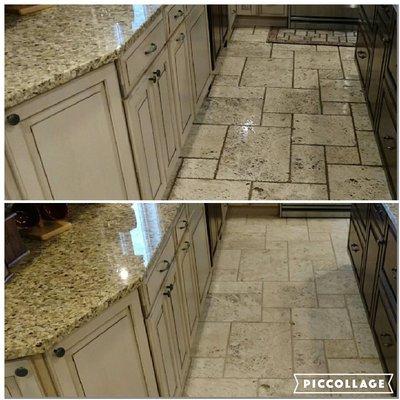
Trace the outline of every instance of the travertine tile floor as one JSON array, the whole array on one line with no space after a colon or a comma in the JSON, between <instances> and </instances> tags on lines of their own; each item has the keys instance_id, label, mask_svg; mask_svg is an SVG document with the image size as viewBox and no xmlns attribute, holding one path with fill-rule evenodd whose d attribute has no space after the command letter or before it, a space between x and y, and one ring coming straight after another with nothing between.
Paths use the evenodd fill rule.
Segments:
<instances>
[{"instance_id":1,"label":"travertine tile floor","mask_svg":"<svg viewBox=\"0 0 400 400\"><path fill-rule=\"evenodd\" d=\"M192 361L184 395L191 397L219 397L292 396L294 387L293 373L299 372L308 373L334 372L349 373L364 372L381 373L382 369L363 307L346 248L349 221L345 219L282 219L259 216L260 211L254 210L248 215L241 211L228 218L222 241L217 254L212 281L206 303L206 308L200 320Z\"/></svg>"},{"instance_id":2,"label":"travertine tile floor","mask_svg":"<svg viewBox=\"0 0 400 400\"><path fill-rule=\"evenodd\" d=\"M311 199L391 199L368 114L354 58L354 47L280 44L267 43L268 28L236 28L227 47L222 50L218 62L218 71L208 96L198 114L183 151L183 163L170 195L170 199L254 199L258 200Z\"/></svg>"}]
</instances>

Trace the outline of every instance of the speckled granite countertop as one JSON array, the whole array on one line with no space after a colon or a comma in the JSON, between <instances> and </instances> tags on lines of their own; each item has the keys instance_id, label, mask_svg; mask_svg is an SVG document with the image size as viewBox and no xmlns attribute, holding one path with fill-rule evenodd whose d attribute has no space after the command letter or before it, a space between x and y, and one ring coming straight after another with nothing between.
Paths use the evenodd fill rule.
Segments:
<instances>
[{"instance_id":1,"label":"speckled granite countertop","mask_svg":"<svg viewBox=\"0 0 400 400\"><path fill-rule=\"evenodd\" d=\"M161 250L166 234L172 227L180 206L176 204L157 204L134 203L124 204L71 205L69 221L72 222L72 229L46 242L26 240L27 247L31 250L31 254L16 270L15 275L5 289L5 356L7 360L44 352L75 329L94 317L113 303L138 286L144 277L147 270Z\"/></svg>"},{"instance_id":2,"label":"speckled granite countertop","mask_svg":"<svg viewBox=\"0 0 400 400\"><path fill-rule=\"evenodd\" d=\"M6 15L5 20L5 108L11 107L69 81L116 59L125 48L134 42L141 33L159 14L163 7L159 5L109 5L105 6L95 5L59 5L29 16L20 17L15 15Z\"/></svg>"}]
</instances>

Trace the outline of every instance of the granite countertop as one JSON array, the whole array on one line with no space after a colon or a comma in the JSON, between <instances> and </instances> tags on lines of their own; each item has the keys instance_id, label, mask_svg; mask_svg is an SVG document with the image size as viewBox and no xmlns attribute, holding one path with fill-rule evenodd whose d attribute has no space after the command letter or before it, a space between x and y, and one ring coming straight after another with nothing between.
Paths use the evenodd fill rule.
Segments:
<instances>
[{"instance_id":1,"label":"granite countertop","mask_svg":"<svg viewBox=\"0 0 400 400\"><path fill-rule=\"evenodd\" d=\"M159 253L166 237L165 233L170 231L180 208L179 204L134 203L130 204L79 204L70 205L70 215L68 219L72 224L72 229L46 242L24 240L31 253L15 270L15 275L5 288L5 356L7 360L45 352L60 340L140 285L147 271Z\"/></svg>"},{"instance_id":2,"label":"granite countertop","mask_svg":"<svg viewBox=\"0 0 400 400\"><path fill-rule=\"evenodd\" d=\"M58 86L114 60L127 48L160 13L164 6L158 5L58 5L29 16L5 15L5 108L13 106Z\"/></svg>"}]
</instances>

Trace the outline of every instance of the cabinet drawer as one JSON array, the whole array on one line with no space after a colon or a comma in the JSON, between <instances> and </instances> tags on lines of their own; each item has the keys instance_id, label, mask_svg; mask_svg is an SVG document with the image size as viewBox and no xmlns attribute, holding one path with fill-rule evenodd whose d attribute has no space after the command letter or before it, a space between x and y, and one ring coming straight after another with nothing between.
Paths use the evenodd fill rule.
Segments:
<instances>
[{"instance_id":1,"label":"cabinet drawer","mask_svg":"<svg viewBox=\"0 0 400 400\"><path fill-rule=\"evenodd\" d=\"M352 219L357 226L358 230L361 234L362 237L366 238L366 231L368 222L369 204L363 203L357 203L352 205L352 209L351 214Z\"/></svg>"},{"instance_id":2,"label":"cabinet drawer","mask_svg":"<svg viewBox=\"0 0 400 400\"><path fill-rule=\"evenodd\" d=\"M187 233L189 222L188 224L188 219L186 206L184 206L181 214L176 225L175 224L175 229L177 241L177 245L179 246L185 233L186 231Z\"/></svg>"},{"instance_id":3,"label":"cabinet drawer","mask_svg":"<svg viewBox=\"0 0 400 400\"><path fill-rule=\"evenodd\" d=\"M150 276L147 281L146 287L148 296L149 304L149 311L156 298L158 294L169 269L172 263L174 258L175 248L173 238L171 234L160 256L156 262Z\"/></svg>"},{"instance_id":4,"label":"cabinet drawer","mask_svg":"<svg viewBox=\"0 0 400 400\"><path fill-rule=\"evenodd\" d=\"M131 89L145 71L155 59L162 49L166 42L166 35L164 22L161 18L147 35L136 48L123 55L121 59L121 67L123 76L126 81L125 86L126 96Z\"/></svg>"},{"instance_id":5,"label":"cabinet drawer","mask_svg":"<svg viewBox=\"0 0 400 400\"><path fill-rule=\"evenodd\" d=\"M169 35L173 33L178 26L184 19L186 15L186 6L184 5L175 5L167 12L168 26L168 31Z\"/></svg>"},{"instance_id":6,"label":"cabinet drawer","mask_svg":"<svg viewBox=\"0 0 400 400\"><path fill-rule=\"evenodd\" d=\"M391 227L389 227L387 236L386 245L383 264L383 270L389 284L391 290L397 301L397 238Z\"/></svg>"},{"instance_id":7,"label":"cabinet drawer","mask_svg":"<svg viewBox=\"0 0 400 400\"><path fill-rule=\"evenodd\" d=\"M391 29L392 21L392 19L394 11L393 5L378 5L377 8L380 19L383 26L388 33Z\"/></svg>"},{"instance_id":8,"label":"cabinet drawer","mask_svg":"<svg viewBox=\"0 0 400 400\"><path fill-rule=\"evenodd\" d=\"M362 265L364 249L363 242L360 238L356 227L353 219L351 219L350 223L348 247L349 252L354 266L357 273L358 278L361 279L362 273Z\"/></svg>"},{"instance_id":9,"label":"cabinet drawer","mask_svg":"<svg viewBox=\"0 0 400 400\"><path fill-rule=\"evenodd\" d=\"M381 235L383 236L385 231L386 217L386 212L382 205L378 204L373 204L370 210L371 214L370 219L377 225Z\"/></svg>"}]
</instances>

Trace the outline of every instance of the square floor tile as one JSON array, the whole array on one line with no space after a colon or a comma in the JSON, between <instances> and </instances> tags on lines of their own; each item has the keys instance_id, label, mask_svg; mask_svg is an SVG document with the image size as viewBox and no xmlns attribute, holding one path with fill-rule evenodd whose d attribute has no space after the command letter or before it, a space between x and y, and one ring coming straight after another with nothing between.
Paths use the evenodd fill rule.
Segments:
<instances>
[{"instance_id":1,"label":"square floor tile","mask_svg":"<svg viewBox=\"0 0 400 400\"><path fill-rule=\"evenodd\" d=\"M276 183L254 182L251 197L252 200L292 200L295 198L298 200L321 200L328 199L327 190L327 186L319 184L307 184L285 183Z\"/></svg>"},{"instance_id":2,"label":"square floor tile","mask_svg":"<svg viewBox=\"0 0 400 400\"><path fill-rule=\"evenodd\" d=\"M313 89L317 89L319 88L318 77L318 71L315 69L302 69L296 68L294 71L294 88Z\"/></svg>"},{"instance_id":3,"label":"square floor tile","mask_svg":"<svg viewBox=\"0 0 400 400\"><path fill-rule=\"evenodd\" d=\"M392 198L389 191L384 170L380 167L366 166L334 165L328 165L328 176L330 189L331 199L339 199L348 200L352 199L361 200L389 200Z\"/></svg>"},{"instance_id":4,"label":"square floor tile","mask_svg":"<svg viewBox=\"0 0 400 400\"><path fill-rule=\"evenodd\" d=\"M357 102L361 103L365 102L365 98L362 90L360 82L355 80L332 80L320 79L321 95L321 101L338 102Z\"/></svg>"},{"instance_id":5,"label":"square floor tile","mask_svg":"<svg viewBox=\"0 0 400 400\"><path fill-rule=\"evenodd\" d=\"M293 344L294 370L297 373L318 373L327 372L327 366L325 358L324 348L324 344L322 340L293 340Z\"/></svg>"},{"instance_id":6,"label":"square floor tile","mask_svg":"<svg viewBox=\"0 0 400 400\"><path fill-rule=\"evenodd\" d=\"M249 99L227 98L206 98L203 103L195 119L195 123L226 125L260 125L261 119L263 99Z\"/></svg>"},{"instance_id":7,"label":"square floor tile","mask_svg":"<svg viewBox=\"0 0 400 400\"><path fill-rule=\"evenodd\" d=\"M316 146L294 145L292 146L291 163L291 176L293 182L314 183L326 183L325 158L324 146Z\"/></svg>"},{"instance_id":8,"label":"square floor tile","mask_svg":"<svg viewBox=\"0 0 400 400\"><path fill-rule=\"evenodd\" d=\"M379 152L378 146L375 139L374 132L372 131L356 131L356 133L361 159L361 163L364 165L369 165L378 166L382 165L382 163Z\"/></svg>"},{"instance_id":9,"label":"square floor tile","mask_svg":"<svg viewBox=\"0 0 400 400\"><path fill-rule=\"evenodd\" d=\"M353 271L333 270L327 270L323 271L315 271L317 294L358 294L358 288Z\"/></svg>"},{"instance_id":10,"label":"square floor tile","mask_svg":"<svg viewBox=\"0 0 400 400\"><path fill-rule=\"evenodd\" d=\"M185 158L179 171L177 176L180 178L200 178L213 179L218 164L218 160L214 159L205 159L189 158Z\"/></svg>"},{"instance_id":11,"label":"square floor tile","mask_svg":"<svg viewBox=\"0 0 400 400\"><path fill-rule=\"evenodd\" d=\"M291 341L290 327L289 323L233 323L230 336L225 367L225 376L229 377L244 378L248 377L255 378L288 378L292 376Z\"/></svg>"},{"instance_id":12,"label":"square floor tile","mask_svg":"<svg viewBox=\"0 0 400 400\"><path fill-rule=\"evenodd\" d=\"M337 52L325 51L307 52L309 51L300 51L295 53L295 68L321 69L341 69L341 65L339 55Z\"/></svg>"},{"instance_id":13,"label":"square floor tile","mask_svg":"<svg viewBox=\"0 0 400 400\"><path fill-rule=\"evenodd\" d=\"M263 307L285 308L286 307L315 307L317 303L314 282L263 282Z\"/></svg>"},{"instance_id":14,"label":"square floor tile","mask_svg":"<svg viewBox=\"0 0 400 400\"><path fill-rule=\"evenodd\" d=\"M359 153L357 147L327 146L326 147L326 158L328 164L359 164L360 160Z\"/></svg>"},{"instance_id":15,"label":"square floor tile","mask_svg":"<svg viewBox=\"0 0 400 400\"><path fill-rule=\"evenodd\" d=\"M199 322L192 352L193 355L197 357L225 357L230 329L230 324L223 322Z\"/></svg>"},{"instance_id":16,"label":"square floor tile","mask_svg":"<svg viewBox=\"0 0 400 400\"><path fill-rule=\"evenodd\" d=\"M319 90L305 89L279 88L267 88L264 106L264 112L268 112L308 114L320 114Z\"/></svg>"},{"instance_id":17,"label":"square floor tile","mask_svg":"<svg viewBox=\"0 0 400 400\"><path fill-rule=\"evenodd\" d=\"M352 120L350 116L324 115L309 115L295 114L293 120L293 143L302 144L327 145L355 146L356 143Z\"/></svg>"},{"instance_id":18,"label":"square floor tile","mask_svg":"<svg viewBox=\"0 0 400 400\"><path fill-rule=\"evenodd\" d=\"M292 312L293 330L293 337L301 339L352 339L353 335L349 318L345 309L341 308L293 308Z\"/></svg>"},{"instance_id":19,"label":"square floor tile","mask_svg":"<svg viewBox=\"0 0 400 400\"><path fill-rule=\"evenodd\" d=\"M227 250L217 249L214 256L213 263L215 268L221 268L238 269L240 261L241 254L241 250ZM228 218L227 223L229 220Z\"/></svg>"},{"instance_id":20,"label":"square floor tile","mask_svg":"<svg viewBox=\"0 0 400 400\"><path fill-rule=\"evenodd\" d=\"M237 126L229 128L222 154L217 174L217 179L263 180L271 181L284 181L288 179L289 175L290 141L290 128Z\"/></svg>"}]
</instances>

